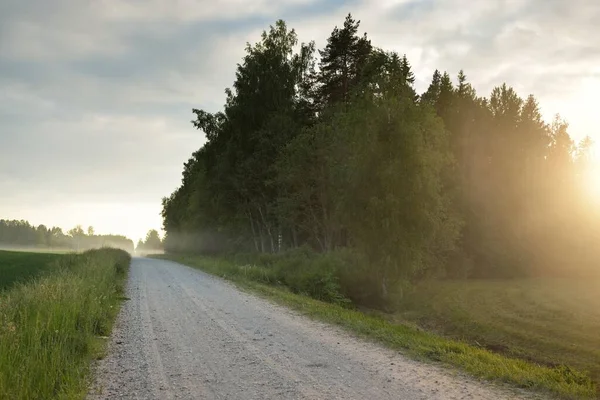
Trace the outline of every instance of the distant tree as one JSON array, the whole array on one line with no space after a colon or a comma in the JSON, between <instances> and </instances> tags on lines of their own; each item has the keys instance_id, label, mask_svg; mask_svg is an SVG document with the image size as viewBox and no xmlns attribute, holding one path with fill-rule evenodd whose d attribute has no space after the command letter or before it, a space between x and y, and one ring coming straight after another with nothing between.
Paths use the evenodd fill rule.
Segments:
<instances>
[{"instance_id":1,"label":"distant tree","mask_svg":"<svg viewBox=\"0 0 600 400\"><path fill-rule=\"evenodd\" d=\"M64 248L71 247L69 237L64 234L61 228L57 227L54 227L49 230L49 240L48 242L50 247L60 248Z\"/></svg>"},{"instance_id":2,"label":"distant tree","mask_svg":"<svg viewBox=\"0 0 600 400\"><path fill-rule=\"evenodd\" d=\"M44 247L48 246L49 242L48 237L48 230L46 226L44 225L39 225L36 229L36 240L35 245L42 247Z\"/></svg>"},{"instance_id":3,"label":"distant tree","mask_svg":"<svg viewBox=\"0 0 600 400\"><path fill-rule=\"evenodd\" d=\"M106 246L118 248L131 252L134 249L132 241L124 236L116 235L86 235L82 227L78 225L64 234L61 228L57 227L48 228L44 225L40 225L36 228L26 221L18 221L0 220L0 247L8 245L9 246L46 247L68 249L84 250Z\"/></svg>"},{"instance_id":4,"label":"distant tree","mask_svg":"<svg viewBox=\"0 0 600 400\"><path fill-rule=\"evenodd\" d=\"M144 250L144 241L141 239L139 239L135 248L136 252L140 252Z\"/></svg>"},{"instance_id":5,"label":"distant tree","mask_svg":"<svg viewBox=\"0 0 600 400\"><path fill-rule=\"evenodd\" d=\"M71 236L75 238L76 237L80 237L85 235L85 233L81 225L76 225L74 228L70 229L67 233Z\"/></svg>"},{"instance_id":6,"label":"distant tree","mask_svg":"<svg viewBox=\"0 0 600 400\"><path fill-rule=\"evenodd\" d=\"M82 240L85 235L85 233L81 225L76 225L76 226L67 232L73 239L73 242L75 250L80 251L82 247Z\"/></svg>"},{"instance_id":7,"label":"distant tree","mask_svg":"<svg viewBox=\"0 0 600 400\"><path fill-rule=\"evenodd\" d=\"M87 230L87 235L90 236L94 236L95 234L94 228L91 226L89 226Z\"/></svg>"},{"instance_id":8,"label":"distant tree","mask_svg":"<svg viewBox=\"0 0 600 400\"><path fill-rule=\"evenodd\" d=\"M146 236L145 240L143 244L143 249L146 250L158 250L162 249L162 242L159 235L157 230L151 229L153 230L149 230Z\"/></svg>"}]
</instances>

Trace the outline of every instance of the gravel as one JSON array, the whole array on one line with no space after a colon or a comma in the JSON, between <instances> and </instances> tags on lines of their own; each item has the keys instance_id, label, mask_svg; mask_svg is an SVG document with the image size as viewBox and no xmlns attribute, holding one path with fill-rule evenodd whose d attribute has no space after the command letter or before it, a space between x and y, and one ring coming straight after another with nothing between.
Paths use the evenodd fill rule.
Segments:
<instances>
[{"instance_id":1,"label":"gravel","mask_svg":"<svg viewBox=\"0 0 600 400\"><path fill-rule=\"evenodd\" d=\"M231 284L197 270L173 262L153 259L133 258L127 290L128 301L123 305L110 341L108 356L96 365L96 379L88 396L89 400L108 399L403 399L515 399L523 393L482 383L434 365L419 363L378 345L355 338L338 328L311 320L285 308L240 291Z\"/></svg>"}]
</instances>

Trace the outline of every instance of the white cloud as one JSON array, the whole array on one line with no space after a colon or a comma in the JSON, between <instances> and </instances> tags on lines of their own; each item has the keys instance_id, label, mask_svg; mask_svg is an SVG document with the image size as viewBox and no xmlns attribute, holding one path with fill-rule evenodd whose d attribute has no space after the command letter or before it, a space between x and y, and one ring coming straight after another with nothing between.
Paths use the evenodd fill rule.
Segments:
<instances>
[{"instance_id":1,"label":"white cloud","mask_svg":"<svg viewBox=\"0 0 600 400\"><path fill-rule=\"evenodd\" d=\"M50 99L41 97L33 91L29 90L28 86L22 83L17 82L13 83L10 82L2 86L2 91L0 91L0 111L10 112L14 112L18 110L29 110L34 109L38 112L47 113L51 112L56 108L56 103Z\"/></svg>"},{"instance_id":2,"label":"white cloud","mask_svg":"<svg viewBox=\"0 0 600 400\"><path fill-rule=\"evenodd\" d=\"M234 20L250 16L264 16L273 17L290 6L306 5L317 2L315 0L284 0L280 1L266 0L249 1L245 0L222 0L218 1L202 0L146 0L141 7L140 2L135 0L102 0L93 3L92 8L97 15L112 21L175 21L179 22L204 21L217 19L224 20Z\"/></svg>"},{"instance_id":3,"label":"white cloud","mask_svg":"<svg viewBox=\"0 0 600 400\"><path fill-rule=\"evenodd\" d=\"M203 136L190 125L192 106L216 111L224 104L224 88L232 85L236 64L243 56L245 44L259 40L261 31L280 17L298 32L300 41L314 40L321 48L335 25L341 26L348 11L362 21L361 31L367 31L375 46L407 54L416 72L418 90L425 90L435 67L455 75L461 67L482 96L504 80L524 95L535 93L548 117L559 111L570 121L573 135L595 134L595 100L600 84L600 28L600 4L595 0L504 0L475 2L464 0L370 0L341 1L293 0L275 1L109 0L86 2L75 0L3 1L0 5L0 187L2 211L26 218L47 202L71 225L67 209L61 211L60 203L93 204L102 203L155 204L141 207L155 226L156 209L160 208L160 197L168 195L179 182L183 162L204 142Z\"/></svg>"},{"instance_id":4,"label":"white cloud","mask_svg":"<svg viewBox=\"0 0 600 400\"><path fill-rule=\"evenodd\" d=\"M9 58L13 60L38 61L62 61L74 58L100 54L115 54L126 50L124 43L119 40L119 34L85 6L85 2L66 0L23 2L16 0L7 0L6 4L0 7L0 53L3 58ZM7 11L3 12L2 7L6 7Z\"/></svg>"}]
</instances>

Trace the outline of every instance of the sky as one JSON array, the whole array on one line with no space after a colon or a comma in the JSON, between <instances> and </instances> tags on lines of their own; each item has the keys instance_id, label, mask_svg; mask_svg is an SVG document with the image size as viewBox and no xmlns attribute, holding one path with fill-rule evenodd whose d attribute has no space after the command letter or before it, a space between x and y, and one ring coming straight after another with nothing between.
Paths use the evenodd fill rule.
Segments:
<instances>
[{"instance_id":1,"label":"sky","mask_svg":"<svg viewBox=\"0 0 600 400\"><path fill-rule=\"evenodd\" d=\"M588 135L600 143L600 130L596 125L600 87L600 3L596 0L375 0L371 1L263 0L1 0L0 5L0 219L25 219L33 223L69 229L78 224L94 227L97 233L123 234L137 241L150 229L161 229L161 198L170 194L180 183L183 164L205 141L203 133L192 128L192 107L218 112L225 100L224 89L231 86L237 62L241 60L246 42L258 42L261 32L281 17L297 32L301 42L315 41L321 49L335 25L341 26L348 12L361 21L361 31L367 32L374 46L406 54L417 77L417 91L424 92L436 68L456 76L461 68L480 95L488 95L493 87L505 82L513 87L524 97L531 93L537 97L547 122L558 112L570 125L570 133L576 140Z\"/></svg>"}]
</instances>

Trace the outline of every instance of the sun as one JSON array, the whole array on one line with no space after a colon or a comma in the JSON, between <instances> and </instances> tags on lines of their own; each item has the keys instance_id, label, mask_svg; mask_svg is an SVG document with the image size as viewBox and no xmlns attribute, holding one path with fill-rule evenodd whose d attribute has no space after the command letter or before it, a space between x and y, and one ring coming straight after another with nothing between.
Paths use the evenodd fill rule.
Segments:
<instances>
[{"instance_id":1,"label":"sun","mask_svg":"<svg viewBox=\"0 0 600 400\"><path fill-rule=\"evenodd\" d=\"M585 185L593 201L600 204L600 160L596 159L588 168L585 174Z\"/></svg>"}]
</instances>

